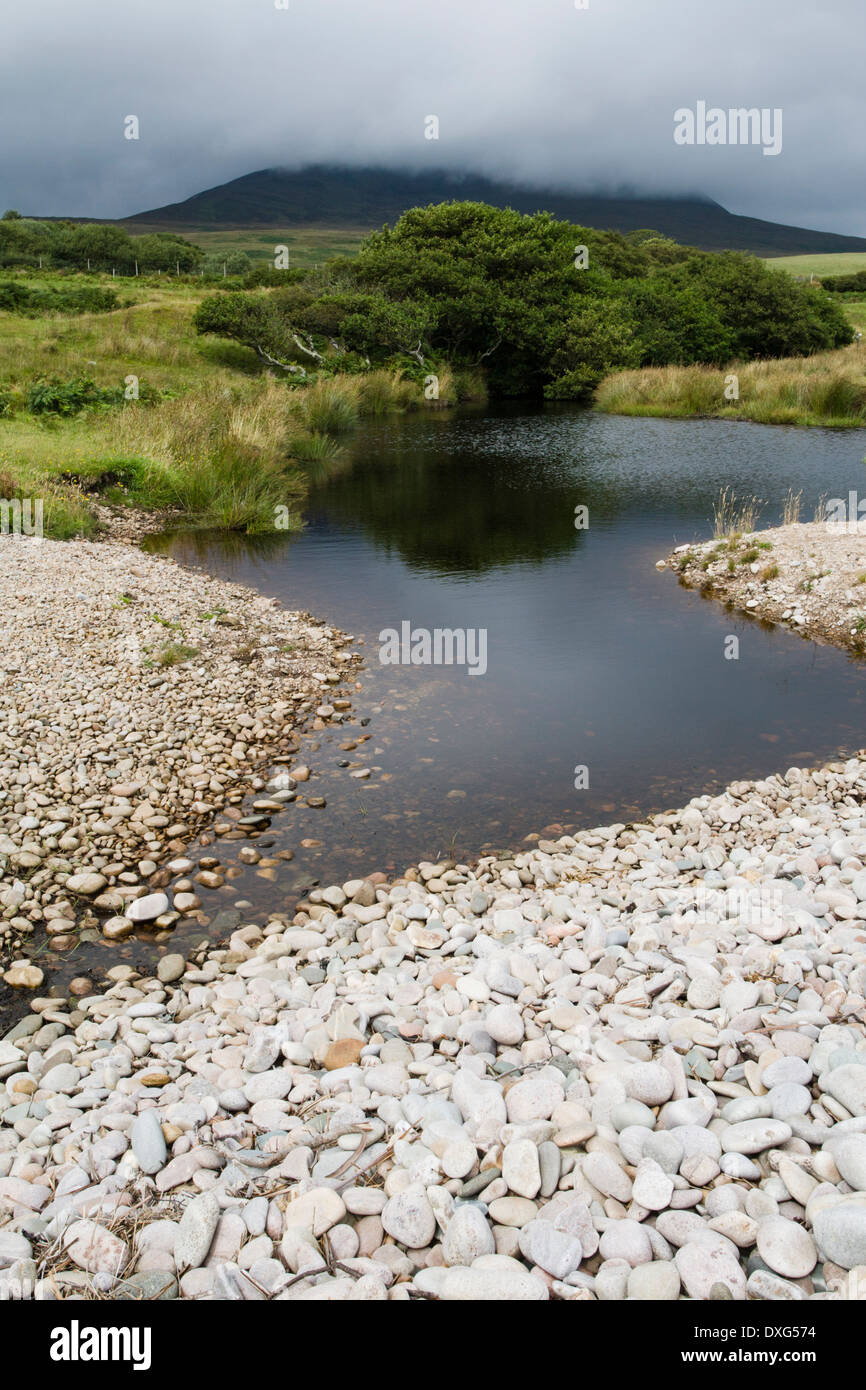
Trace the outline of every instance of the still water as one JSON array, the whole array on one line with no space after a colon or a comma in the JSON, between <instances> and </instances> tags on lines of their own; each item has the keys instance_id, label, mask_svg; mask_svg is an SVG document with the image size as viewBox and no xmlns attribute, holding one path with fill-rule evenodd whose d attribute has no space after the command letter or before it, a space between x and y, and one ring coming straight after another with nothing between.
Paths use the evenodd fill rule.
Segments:
<instances>
[{"instance_id":1,"label":"still water","mask_svg":"<svg viewBox=\"0 0 866 1390\"><path fill-rule=\"evenodd\" d=\"M721 484L764 501L759 525L776 525L788 487L803 491L803 519L811 519L817 499L866 490L866 432L773 428L723 421L673 421L602 416L568 406L520 406L494 410L399 417L366 427L354 437L343 461L310 490L303 533L256 538L188 533L151 538L148 547L262 591L354 634L365 660L348 723L302 739L299 756L314 772L300 793L325 798L323 810L290 803L255 844L265 855L291 850L295 858L271 870L245 865L237 878L202 896L209 923L181 922L166 947L145 937L80 945L68 958L42 961L56 990L73 975L128 961L152 969L157 950L187 948L207 931L222 936L233 920L262 920L267 911L288 909L309 887L448 855L466 860L489 850L518 849L539 833L645 817L726 783L852 752L866 743L866 667L845 654L731 612L653 568L677 544L711 536L713 507ZM415 628L483 629L487 640L486 672L472 676L465 667L380 665L378 633L408 621ZM235 865L242 840L197 849ZM739 660L725 660L725 638L739 637ZM576 506L589 508L588 529L575 529ZM575 768L585 767L589 786L575 790ZM348 774L369 767L366 781Z\"/></svg>"},{"instance_id":2,"label":"still water","mask_svg":"<svg viewBox=\"0 0 866 1390\"><path fill-rule=\"evenodd\" d=\"M313 822L322 848L296 862L319 878L378 868L392 872L421 857L517 846L547 825L634 819L726 782L857 749L864 741L864 668L845 654L734 614L653 568L676 544L712 535L712 510L721 483L764 502L760 526L776 524L787 489L803 490L805 520L821 496L843 496L865 482L866 432L770 428L720 421L668 421L602 416L570 407L397 417L362 431L342 466L311 490L302 535L260 539L177 534L157 542L178 559L275 595L287 606L308 609L362 639L365 664L354 714L370 717L369 742L350 759L373 770L369 781L357 782L337 767L346 731L327 734L311 759L326 811L287 810L272 827L280 844L294 848ZM378 633L407 621L415 628L483 629L487 636L487 671L472 676L464 666L380 666ZM739 660L725 660L725 637L739 636ZM589 508L588 529L575 529L575 506ZM586 767L589 787L575 791L577 766Z\"/></svg>"}]
</instances>

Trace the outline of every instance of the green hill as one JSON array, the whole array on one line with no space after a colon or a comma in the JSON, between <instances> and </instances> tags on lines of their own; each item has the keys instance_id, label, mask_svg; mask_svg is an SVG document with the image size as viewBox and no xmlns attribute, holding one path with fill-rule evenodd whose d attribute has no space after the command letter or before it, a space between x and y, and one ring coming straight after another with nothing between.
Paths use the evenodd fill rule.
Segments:
<instances>
[{"instance_id":1,"label":"green hill","mask_svg":"<svg viewBox=\"0 0 866 1390\"><path fill-rule=\"evenodd\" d=\"M295 171L274 168L257 171L165 207L144 211L124 221L132 230L138 223L183 229L323 226L373 229L395 221L410 207L439 203L451 199L479 201L528 213L543 210L575 224L627 232L649 227L682 243L710 250L746 250L765 257L866 251L866 239L800 228L732 214L718 203L700 196L665 198L614 196L538 189L439 170L426 173L319 165Z\"/></svg>"}]
</instances>

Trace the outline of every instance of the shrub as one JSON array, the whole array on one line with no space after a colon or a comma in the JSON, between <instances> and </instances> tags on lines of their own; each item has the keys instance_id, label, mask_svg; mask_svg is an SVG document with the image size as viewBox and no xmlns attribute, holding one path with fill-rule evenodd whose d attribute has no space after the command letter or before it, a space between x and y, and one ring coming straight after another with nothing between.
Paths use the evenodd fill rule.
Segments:
<instances>
[{"instance_id":1,"label":"shrub","mask_svg":"<svg viewBox=\"0 0 866 1390\"><path fill-rule=\"evenodd\" d=\"M118 306L118 295L112 290L86 286L82 287L52 287L41 288L14 281L0 281L0 310L30 317L46 313L69 315L88 313L108 312Z\"/></svg>"},{"instance_id":2,"label":"shrub","mask_svg":"<svg viewBox=\"0 0 866 1390\"><path fill-rule=\"evenodd\" d=\"M123 387L99 389L90 378L74 378L66 382L53 377L38 381L32 385L28 393L28 408L33 415L45 415L72 416L89 407L117 405L124 401Z\"/></svg>"}]
</instances>

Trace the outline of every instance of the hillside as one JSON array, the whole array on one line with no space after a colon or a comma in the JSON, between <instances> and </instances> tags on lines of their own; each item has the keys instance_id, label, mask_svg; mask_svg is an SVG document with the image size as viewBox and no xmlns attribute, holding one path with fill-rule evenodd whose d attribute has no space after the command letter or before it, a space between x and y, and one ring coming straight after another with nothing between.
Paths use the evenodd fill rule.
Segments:
<instances>
[{"instance_id":1,"label":"hillside","mask_svg":"<svg viewBox=\"0 0 866 1390\"><path fill-rule=\"evenodd\" d=\"M673 198L617 197L534 189L493 181L478 175L462 176L444 171L413 173L375 168L347 168L320 165L298 170L268 169L254 172L165 207L144 211L125 221L132 231L136 224L159 225L182 229L315 225L372 229L396 221L407 208L455 199L479 201L528 213L543 210L578 225L629 231L650 227L681 242L709 250L747 250L762 256L773 256L866 251L866 238L810 230L732 214L715 201L698 196Z\"/></svg>"}]
</instances>

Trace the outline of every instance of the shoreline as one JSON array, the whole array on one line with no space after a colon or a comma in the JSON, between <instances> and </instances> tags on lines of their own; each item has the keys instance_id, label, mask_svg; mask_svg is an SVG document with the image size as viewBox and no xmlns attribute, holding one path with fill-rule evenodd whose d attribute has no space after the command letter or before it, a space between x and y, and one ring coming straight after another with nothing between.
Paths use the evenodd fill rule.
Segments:
<instances>
[{"instance_id":1,"label":"shoreline","mask_svg":"<svg viewBox=\"0 0 866 1390\"><path fill-rule=\"evenodd\" d=\"M75 1017L47 1005L0 1041L0 1239L14 1258L0 1280L29 1279L37 1297L325 1300L834 1300L856 1297L866 1258L866 756L744 783L638 825L598 827L474 866L424 863L391 883L379 875L314 890L294 912L235 929L228 944L163 958L153 979L118 966L111 990L81 1000Z\"/></svg>"},{"instance_id":2,"label":"shoreline","mask_svg":"<svg viewBox=\"0 0 866 1390\"><path fill-rule=\"evenodd\" d=\"M678 546L657 568L670 568L687 588L698 588L705 596L715 598L751 616L782 625L808 639L848 649L857 656L866 653L866 535L831 530L831 523L819 521L793 524Z\"/></svg>"},{"instance_id":3,"label":"shoreline","mask_svg":"<svg viewBox=\"0 0 866 1390\"><path fill-rule=\"evenodd\" d=\"M0 1036L0 1296L24 1287L38 1298L351 1301L824 1299L856 1298L866 1257L866 749L853 759L732 784L638 823L595 827L469 864L421 862L395 880L378 873L319 888L261 925L241 918L228 939L164 953L149 974L121 964L106 971L110 987L61 1000L24 989L31 1011ZM7 930L24 911L31 930L83 911L83 919L160 896L159 846L182 861L192 815L212 823L219 801L241 800L263 758L284 761L303 720L343 717L336 703L316 704L359 659L342 651L351 639L246 589L114 542L8 541L2 550L4 605L22 620L1 699L22 699L47 739L27 765L19 803L1 803L0 833L18 819L14 869L31 869L23 900L2 903ZM193 770L148 801L158 765L133 789L128 718L116 736L108 725L129 690L161 706L173 696L194 737L203 727L202 662L221 737L212 751L159 730L170 770ZM118 694L116 641L138 635L139 655L155 630L158 640L196 640L196 655L163 669L130 662ZM71 661L112 636L84 691L70 687ZM312 646L286 670L264 664L287 634ZM26 891L58 851L69 864L37 899ZM84 714L90 740L69 757L66 712ZM96 787L75 788L79 756L105 760ZM296 683L272 724L274 680ZM27 679L29 641L41 650L38 690ZM260 663L236 659L238 639L264 653ZM56 783L74 815L61 817L47 790ZM53 724L39 702L60 693Z\"/></svg>"},{"instance_id":4,"label":"shoreline","mask_svg":"<svg viewBox=\"0 0 866 1390\"><path fill-rule=\"evenodd\" d=\"M181 917L162 891L171 879L165 861L175 861L220 812L256 789L273 811L296 794L293 779L284 772L285 787L269 790L259 775L275 759L288 768L303 729L342 722L350 705L342 684L361 658L345 650L353 639L305 613L294 613L245 586L223 581L130 545L124 540L56 541L17 537L0 538L0 598L6 618L0 631L5 736L0 751L4 795L0 799L0 865L6 878L0 893L0 974L11 988L38 989L42 972L27 957L27 938L42 927L61 951L74 947L77 931L98 929L118 940L132 933L134 921L156 931ZM191 886L185 909L192 914L200 905ZM141 521L131 518L135 535L142 535Z\"/></svg>"}]
</instances>

